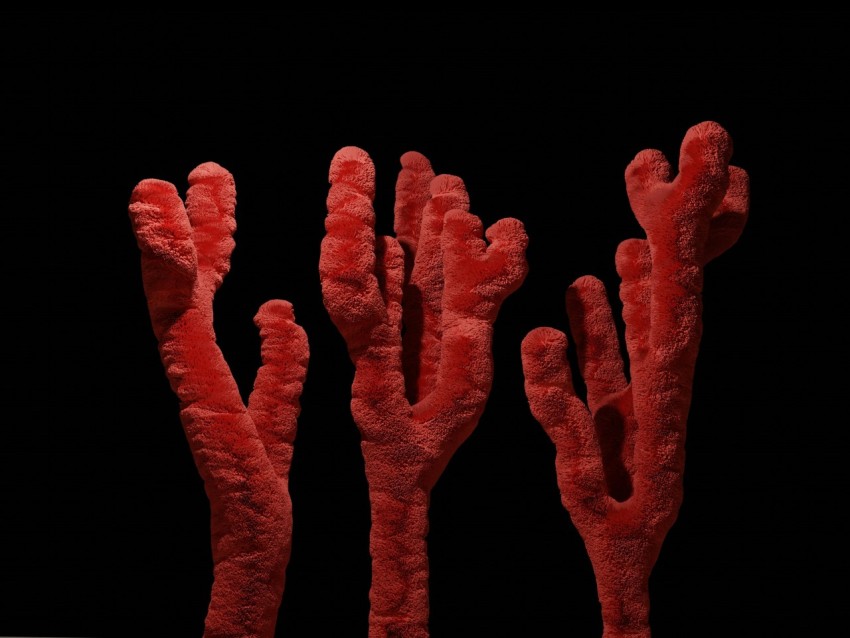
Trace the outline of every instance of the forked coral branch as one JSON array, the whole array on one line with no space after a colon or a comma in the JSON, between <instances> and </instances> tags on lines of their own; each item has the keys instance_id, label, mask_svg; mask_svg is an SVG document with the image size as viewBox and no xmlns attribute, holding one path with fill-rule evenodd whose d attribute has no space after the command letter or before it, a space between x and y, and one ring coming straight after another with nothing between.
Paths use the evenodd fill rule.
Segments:
<instances>
[{"instance_id":1,"label":"forked coral branch","mask_svg":"<svg viewBox=\"0 0 850 638\"><path fill-rule=\"evenodd\" d=\"M272 638L283 593L286 567L290 556L292 522L288 480L301 393L309 357L306 334L295 322L292 306L287 301L271 300L260 308L254 320L260 331L262 364L246 407L216 340L213 324L213 297L229 269L235 228L235 186L231 174L214 162L199 165L190 175L185 206L173 184L151 178L140 182L134 190L128 210L141 255L143 283L160 355L172 388L179 399L181 421L210 503L213 574L211 597L205 623L204 638Z\"/></svg>"}]
</instances>

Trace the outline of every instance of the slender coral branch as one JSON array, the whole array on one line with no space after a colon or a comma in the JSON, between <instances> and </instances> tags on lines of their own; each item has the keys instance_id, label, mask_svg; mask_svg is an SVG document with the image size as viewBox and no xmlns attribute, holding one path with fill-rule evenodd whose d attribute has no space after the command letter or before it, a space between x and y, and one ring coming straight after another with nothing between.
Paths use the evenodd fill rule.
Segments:
<instances>
[{"instance_id":1,"label":"slender coral branch","mask_svg":"<svg viewBox=\"0 0 850 638\"><path fill-rule=\"evenodd\" d=\"M435 175L426 157L414 152L403 154L396 187L395 228L398 238L374 236L375 169L368 155L361 149L346 146L337 153L331 162L325 238L322 243L320 270L325 306L344 338L356 370L352 388L351 412L360 431L372 511L371 551L373 562L370 622L370 637L421 638L428 635L427 509L430 492L455 450L471 434L483 411L492 382L492 331L498 310L504 299L521 285L527 270L525 255L527 240L522 224L516 219L502 219L487 230L485 242L481 221L469 212L469 199L462 179L447 175Z\"/></svg>"},{"instance_id":2,"label":"slender coral branch","mask_svg":"<svg viewBox=\"0 0 850 638\"><path fill-rule=\"evenodd\" d=\"M214 577L204 636L208 638L272 638L282 595L291 542L291 505L288 490L288 477L301 393L309 355L306 334L296 323L290 303L272 300L262 306L254 319L261 332L262 362L247 408L218 345L213 328L213 297L229 269L235 228L235 187L231 174L215 163L202 164L191 173L185 207L173 185L159 180L144 180L134 189L128 211L141 253L143 282L154 331L168 378L180 401L181 421L210 502L213 569Z\"/></svg>"},{"instance_id":3,"label":"slender coral branch","mask_svg":"<svg viewBox=\"0 0 850 638\"><path fill-rule=\"evenodd\" d=\"M595 572L606 638L650 637L648 580L664 539L677 516L681 502L686 422L692 394L693 376L702 329L702 289L705 264L736 243L748 215L749 186L746 171L727 164L733 147L726 131L715 122L704 122L688 130L681 148L678 174L674 179L670 165L658 150L641 151L626 169L626 186L632 208L647 237L622 241L616 256L630 373L627 382L612 314L602 282L592 277L581 277L568 289L566 303L580 370L587 388L587 404L576 397L566 356L567 336L553 328L538 328L527 335L522 344L525 387L532 412L555 444L557 474L562 501L583 538Z\"/></svg>"}]
</instances>

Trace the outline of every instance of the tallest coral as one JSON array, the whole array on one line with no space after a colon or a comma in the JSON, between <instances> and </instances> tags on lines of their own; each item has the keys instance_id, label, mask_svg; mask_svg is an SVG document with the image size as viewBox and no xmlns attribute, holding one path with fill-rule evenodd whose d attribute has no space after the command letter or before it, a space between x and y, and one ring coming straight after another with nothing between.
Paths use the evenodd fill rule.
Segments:
<instances>
[{"instance_id":1,"label":"tallest coral","mask_svg":"<svg viewBox=\"0 0 850 638\"><path fill-rule=\"evenodd\" d=\"M320 270L325 306L344 338L356 370L352 388L351 411L360 432L370 497L372 518L370 545L373 566L369 631L370 638L420 638L428 636L428 565L426 544L429 494L456 449L472 432L482 414L492 382L493 366L491 347L494 321L503 300L520 286L526 274L526 234L520 221L506 217L487 229L485 243L480 219L468 212L469 202L463 182L455 176L435 175L427 159L414 151L403 155L396 187L395 238L374 236L375 171L371 159L361 148L345 147L336 154L331 163L325 237L322 243Z\"/></svg>"},{"instance_id":2,"label":"tallest coral","mask_svg":"<svg viewBox=\"0 0 850 638\"><path fill-rule=\"evenodd\" d=\"M530 409L555 444L557 475L562 501L584 541L595 572L606 638L649 638L649 576L666 535L676 519L683 494L686 425L702 325L702 294L705 265L736 242L747 219L749 200L747 172L729 164L733 144L725 129L713 122L705 122L689 129L681 146L678 176L659 150L641 151L629 165L625 174L628 198L647 239L629 239L620 244L616 256L630 373L627 379L613 317L602 282L592 277L581 277L567 290L566 304L579 365L587 389L586 404L575 392L566 355L567 337L553 328L537 328L525 338L521 349Z\"/></svg>"}]
</instances>

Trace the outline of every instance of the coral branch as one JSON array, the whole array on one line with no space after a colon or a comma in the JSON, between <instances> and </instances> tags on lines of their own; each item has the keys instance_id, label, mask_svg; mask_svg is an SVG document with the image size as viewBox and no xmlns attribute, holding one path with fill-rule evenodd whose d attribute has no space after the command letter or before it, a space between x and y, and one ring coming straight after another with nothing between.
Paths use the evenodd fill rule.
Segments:
<instances>
[{"instance_id":1,"label":"coral branch","mask_svg":"<svg viewBox=\"0 0 850 638\"><path fill-rule=\"evenodd\" d=\"M649 637L649 577L664 539L677 516L681 501L686 421L691 399L694 369L702 330L702 293L704 265L736 242L744 226L748 214L749 187L746 171L727 164L733 147L726 131L716 123L705 122L689 129L681 147L678 176L673 177L670 165L658 150L641 151L626 169L626 186L632 208L648 238L622 241L616 256L630 376L627 383L612 315L603 284L590 276L578 279L568 290L566 304L580 368L587 387L587 405L575 395L566 356L567 337L553 328L540 328L529 333L521 345L525 384L531 411L555 444L557 474L562 501L583 538L595 572L606 638Z\"/></svg>"},{"instance_id":2,"label":"coral branch","mask_svg":"<svg viewBox=\"0 0 850 638\"><path fill-rule=\"evenodd\" d=\"M417 153L405 153L396 185L395 228L398 238L374 238L374 169L370 157L360 149L349 146L338 151L330 164L327 226L319 263L325 306L344 338L356 370L352 388L351 412L360 431L372 511L371 550L373 562L370 622L370 637L422 637L428 635L427 509L430 492L455 450L471 434L484 408L492 381L492 327L503 300L521 285L527 271L525 256L527 240L522 224L514 219L502 219L487 230L485 242L481 221L469 212L469 201L462 179L447 175L435 176L428 159Z\"/></svg>"},{"instance_id":3,"label":"coral branch","mask_svg":"<svg viewBox=\"0 0 850 638\"><path fill-rule=\"evenodd\" d=\"M206 163L190 173L185 207L172 183L144 179L134 190L128 210L141 253L143 282L154 331L168 378L180 401L181 420L210 503L214 578L204 634L205 638L272 638L282 595L291 542L291 506L288 490L288 477L301 393L309 355L305 332L296 324L290 303L272 300L261 307L255 319L262 341L262 362L247 409L216 341L213 326L213 296L229 269L235 228L235 188L232 176L216 163Z\"/></svg>"}]
</instances>

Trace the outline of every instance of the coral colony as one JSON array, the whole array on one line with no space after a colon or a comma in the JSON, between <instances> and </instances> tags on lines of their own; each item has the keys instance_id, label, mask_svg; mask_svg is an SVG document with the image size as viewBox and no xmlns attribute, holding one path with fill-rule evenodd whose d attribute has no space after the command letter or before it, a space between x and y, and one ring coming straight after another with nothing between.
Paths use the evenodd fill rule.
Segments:
<instances>
[{"instance_id":1,"label":"coral colony","mask_svg":"<svg viewBox=\"0 0 850 638\"><path fill-rule=\"evenodd\" d=\"M359 431L372 510L369 638L424 638L428 636L428 508L430 492L456 450L474 429L484 409L493 379L492 334L500 305L525 279L527 237L521 221L506 217L485 230L470 209L466 188L459 177L435 174L427 158L413 151L403 155L396 185L394 237L374 235L375 167L365 150L345 146L331 160L325 229L319 266L325 308L346 342L355 370L351 394L351 413ZM690 128L682 143L677 176L660 151L641 151L625 170L628 200L647 238L622 241L616 253L629 370L621 357L616 326L603 283L587 275L567 289L566 309L586 392L586 403L573 391L564 332L540 327L527 335L521 346L526 393L532 413L553 441L561 499L585 544L595 572L605 638L649 638L649 576L682 502L685 433L700 338L704 265L735 244L747 220L749 192L747 172L728 164L733 145L725 129L711 121ZM309 356L306 336L287 301L267 301L255 316L262 342L262 363L246 407L215 339L211 301L229 268L235 227L235 188L231 174L210 162L191 172L185 206L172 183L149 179L138 183L128 208L141 254L144 289L163 364L179 403L181 420L210 502L214 577L204 638L273 637L290 550L292 522L288 478L301 394Z\"/></svg>"}]
</instances>

